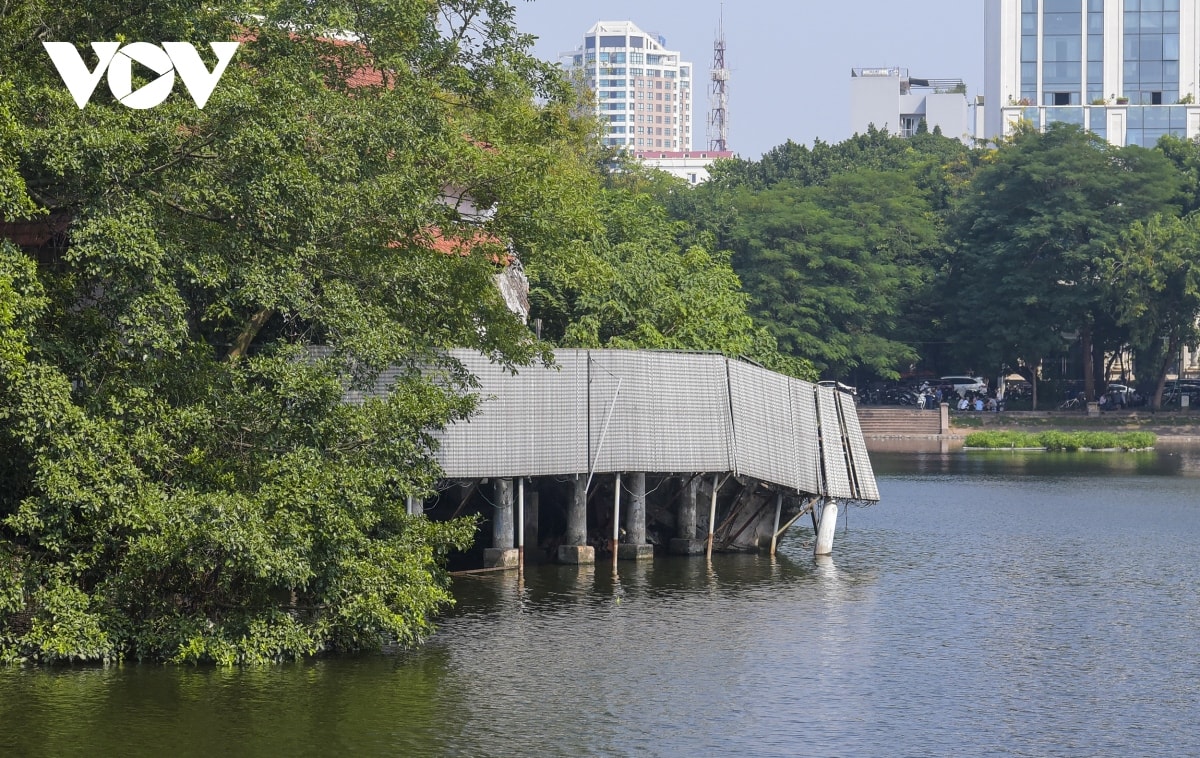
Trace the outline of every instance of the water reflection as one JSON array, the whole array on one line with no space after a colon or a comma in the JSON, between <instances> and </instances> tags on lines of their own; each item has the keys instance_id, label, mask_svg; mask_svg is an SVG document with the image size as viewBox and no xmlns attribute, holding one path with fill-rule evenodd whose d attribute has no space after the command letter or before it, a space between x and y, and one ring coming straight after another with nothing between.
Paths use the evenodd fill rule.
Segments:
<instances>
[{"instance_id":1,"label":"water reflection","mask_svg":"<svg viewBox=\"0 0 1200 758\"><path fill-rule=\"evenodd\" d=\"M871 453L871 460L877 475L948 475L978 477L1043 476L1109 476L1117 474L1132 474L1148 476L1200 475L1200 447L1166 447L1158 450L1138 452L1053 452L1033 450L954 450L943 452L916 450Z\"/></svg>"}]
</instances>

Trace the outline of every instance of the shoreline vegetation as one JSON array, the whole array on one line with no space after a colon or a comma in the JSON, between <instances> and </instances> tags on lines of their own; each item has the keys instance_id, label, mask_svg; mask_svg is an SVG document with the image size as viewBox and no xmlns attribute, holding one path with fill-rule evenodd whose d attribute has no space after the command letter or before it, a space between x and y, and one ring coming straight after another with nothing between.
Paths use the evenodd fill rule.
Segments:
<instances>
[{"instance_id":1,"label":"shoreline vegetation","mask_svg":"<svg viewBox=\"0 0 1200 758\"><path fill-rule=\"evenodd\" d=\"M976 431L966 436L963 444L965 449L1044 449L1048 451L1109 451L1113 450L1130 451L1148 450L1154 447L1158 437L1154 432L1138 431L1128 432L1047 430L1039 432L1029 432L1013 430Z\"/></svg>"}]
</instances>

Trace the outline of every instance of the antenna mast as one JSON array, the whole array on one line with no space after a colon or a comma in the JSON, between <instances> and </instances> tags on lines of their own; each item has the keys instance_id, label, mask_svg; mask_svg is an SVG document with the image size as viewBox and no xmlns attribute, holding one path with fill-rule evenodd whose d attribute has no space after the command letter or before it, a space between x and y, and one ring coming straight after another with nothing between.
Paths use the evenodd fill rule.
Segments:
<instances>
[{"instance_id":1,"label":"antenna mast","mask_svg":"<svg viewBox=\"0 0 1200 758\"><path fill-rule=\"evenodd\" d=\"M708 147L710 151L727 151L727 116L728 100L727 85L731 73L726 67L725 56L726 46L723 29L723 4L722 4L718 30L714 45L714 50L709 97L710 101L710 109L707 127Z\"/></svg>"}]
</instances>

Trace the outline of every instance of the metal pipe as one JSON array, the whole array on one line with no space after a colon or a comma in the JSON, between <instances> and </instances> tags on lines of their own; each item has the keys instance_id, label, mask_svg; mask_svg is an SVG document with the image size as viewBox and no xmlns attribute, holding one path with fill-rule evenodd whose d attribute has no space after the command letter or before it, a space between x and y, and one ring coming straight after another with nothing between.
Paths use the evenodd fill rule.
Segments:
<instances>
[{"instance_id":1,"label":"metal pipe","mask_svg":"<svg viewBox=\"0 0 1200 758\"><path fill-rule=\"evenodd\" d=\"M525 482L524 478L518 478L518 529L517 533L518 547L518 567L519 571L523 571L524 565L524 547L525 525Z\"/></svg>"},{"instance_id":2,"label":"metal pipe","mask_svg":"<svg viewBox=\"0 0 1200 758\"><path fill-rule=\"evenodd\" d=\"M777 493L774 521L770 546L770 555L774 556L776 552L781 515L783 500L783 493Z\"/></svg>"},{"instance_id":3,"label":"metal pipe","mask_svg":"<svg viewBox=\"0 0 1200 758\"><path fill-rule=\"evenodd\" d=\"M608 409L597 448L590 465L585 491L590 490L590 484L594 475L595 467L602 449L616 401L624 379L619 377L612 400Z\"/></svg>"},{"instance_id":4,"label":"metal pipe","mask_svg":"<svg viewBox=\"0 0 1200 758\"><path fill-rule=\"evenodd\" d=\"M711 560L714 538L717 503L717 498L719 487L717 479L718 475L714 473L709 518L706 551L706 558Z\"/></svg>"},{"instance_id":5,"label":"metal pipe","mask_svg":"<svg viewBox=\"0 0 1200 758\"><path fill-rule=\"evenodd\" d=\"M613 526L611 540L611 547L614 565L617 563L620 522L620 505L622 482L621 475L618 471L615 476L615 485L613 515Z\"/></svg>"}]
</instances>

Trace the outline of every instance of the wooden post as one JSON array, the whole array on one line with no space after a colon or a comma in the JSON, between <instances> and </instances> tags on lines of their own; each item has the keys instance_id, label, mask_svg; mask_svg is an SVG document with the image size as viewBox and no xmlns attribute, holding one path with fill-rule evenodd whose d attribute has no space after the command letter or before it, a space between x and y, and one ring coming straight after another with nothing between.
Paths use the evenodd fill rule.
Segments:
<instances>
[{"instance_id":1,"label":"wooden post","mask_svg":"<svg viewBox=\"0 0 1200 758\"><path fill-rule=\"evenodd\" d=\"M783 500L783 493L781 492L776 495L776 506L770 546L770 555L774 556L776 552Z\"/></svg>"},{"instance_id":2,"label":"wooden post","mask_svg":"<svg viewBox=\"0 0 1200 758\"><path fill-rule=\"evenodd\" d=\"M712 490L708 528L706 551L706 557L711 560L714 538L718 490L719 490L718 475L714 474L712 486Z\"/></svg>"}]
</instances>

